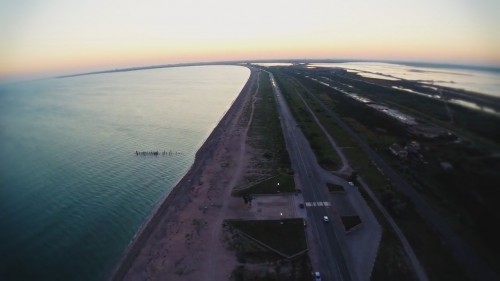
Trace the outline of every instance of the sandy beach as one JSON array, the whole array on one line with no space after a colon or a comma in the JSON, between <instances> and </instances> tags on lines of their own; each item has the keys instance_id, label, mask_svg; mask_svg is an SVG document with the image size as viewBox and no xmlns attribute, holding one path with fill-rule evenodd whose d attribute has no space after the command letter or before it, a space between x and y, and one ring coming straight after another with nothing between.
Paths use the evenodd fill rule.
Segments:
<instances>
[{"instance_id":1,"label":"sandy beach","mask_svg":"<svg viewBox=\"0 0 500 281\"><path fill-rule=\"evenodd\" d=\"M242 180L242 171L247 161L246 150L246 137L249 121L243 118L245 110L252 106L252 95L259 76L257 71L252 68L250 77L231 107L196 154L194 163L191 168L156 209L134 237L121 260L110 276L109 280L228 280L236 262L234 255L227 250L221 238L222 224L233 187Z\"/></svg>"}]
</instances>

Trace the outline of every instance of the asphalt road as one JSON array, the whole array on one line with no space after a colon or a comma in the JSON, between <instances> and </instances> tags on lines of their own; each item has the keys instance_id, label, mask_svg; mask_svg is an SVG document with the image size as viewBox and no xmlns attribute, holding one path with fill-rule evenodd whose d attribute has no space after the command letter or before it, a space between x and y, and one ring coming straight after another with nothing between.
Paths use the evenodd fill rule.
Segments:
<instances>
[{"instance_id":1,"label":"asphalt road","mask_svg":"<svg viewBox=\"0 0 500 281\"><path fill-rule=\"evenodd\" d=\"M457 259L476 280L499 280L499 276L491 269L487 266L469 244L460 237L448 224L426 201L412 186L391 167L372 149L368 145L365 141L344 122L341 118L314 95L307 90L301 83L300 85L306 90L310 96L318 102L322 107L337 123L341 127L353 138L363 151L383 172L387 176L394 186L406 195L413 204L415 209L424 220L438 233Z\"/></svg>"},{"instance_id":2,"label":"asphalt road","mask_svg":"<svg viewBox=\"0 0 500 281\"><path fill-rule=\"evenodd\" d=\"M300 129L297 125L290 111L272 74L269 74L278 106L278 110L286 144L294 171L298 174L302 189L303 197L306 202L322 202L329 201L328 191L321 173L321 168L318 164L314 154L307 140ZM311 207L307 209L308 221L308 225L313 228L313 234L320 250L319 267L321 268L313 270L320 272L323 280L355 280L349 269L350 268L347 256L347 251L344 239L344 232L339 217L334 215L334 208L327 206ZM324 215L330 217L330 222L323 222Z\"/></svg>"}]
</instances>

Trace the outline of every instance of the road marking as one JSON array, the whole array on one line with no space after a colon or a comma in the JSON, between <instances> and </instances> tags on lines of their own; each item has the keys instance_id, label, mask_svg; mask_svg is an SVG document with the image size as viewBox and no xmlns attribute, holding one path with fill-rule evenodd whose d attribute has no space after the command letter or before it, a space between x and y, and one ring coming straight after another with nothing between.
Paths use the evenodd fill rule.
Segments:
<instances>
[{"instance_id":1,"label":"road marking","mask_svg":"<svg viewBox=\"0 0 500 281\"><path fill-rule=\"evenodd\" d=\"M331 203L326 201L322 201L324 202L305 202L305 206L308 207L326 207L331 206Z\"/></svg>"}]
</instances>

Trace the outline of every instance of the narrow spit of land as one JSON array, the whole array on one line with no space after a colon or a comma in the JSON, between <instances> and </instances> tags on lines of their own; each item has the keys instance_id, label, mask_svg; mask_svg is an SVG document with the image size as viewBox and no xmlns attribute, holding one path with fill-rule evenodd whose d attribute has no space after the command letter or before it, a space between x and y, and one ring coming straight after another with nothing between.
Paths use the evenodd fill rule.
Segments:
<instances>
[{"instance_id":1,"label":"narrow spit of land","mask_svg":"<svg viewBox=\"0 0 500 281\"><path fill-rule=\"evenodd\" d=\"M217 272L223 275L229 274L234 267L224 262L217 263L221 268L207 270L205 262L215 258L222 262L226 260L225 253L220 253L220 257L210 256L216 228L221 227L218 221L224 205L224 195L229 193L227 189L232 187L233 176L238 173L239 165L234 165L242 161L241 148L242 139L246 137L246 126L240 122L246 104L251 100L252 90L259 77L258 71L251 69L251 74L249 79L234 103L197 153L193 166L157 208L149 220L137 233L117 267L112 273L110 280L204 280L207 273ZM229 257L227 262L230 263L233 257Z\"/></svg>"}]
</instances>

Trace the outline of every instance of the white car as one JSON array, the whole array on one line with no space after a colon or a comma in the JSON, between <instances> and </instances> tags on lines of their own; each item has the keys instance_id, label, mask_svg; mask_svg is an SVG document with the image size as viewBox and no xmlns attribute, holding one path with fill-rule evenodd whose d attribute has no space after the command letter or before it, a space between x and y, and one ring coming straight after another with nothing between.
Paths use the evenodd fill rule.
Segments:
<instances>
[{"instance_id":1,"label":"white car","mask_svg":"<svg viewBox=\"0 0 500 281\"><path fill-rule=\"evenodd\" d=\"M314 273L315 281L321 281L321 277L319 272L316 272Z\"/></svg>"},{"instance_id":2,"label":"white car","mask_svg":"<svg viewBox=\"0 0 500 281\"><path fill-rule=\"evenodd\" d=\"M328 216L324 216L323 219L324 222L329 222L329 220Z\"/></svg>"},{"instance_id":3,"label":"white car","mask_svg":"<svg viewBox=\"0 0 500 281\"><path fill-rule=\"evenodd\" d=\"M352 186L354 186L354 183L350 181L347 183Z\"/></svg>"}]
</instances>

